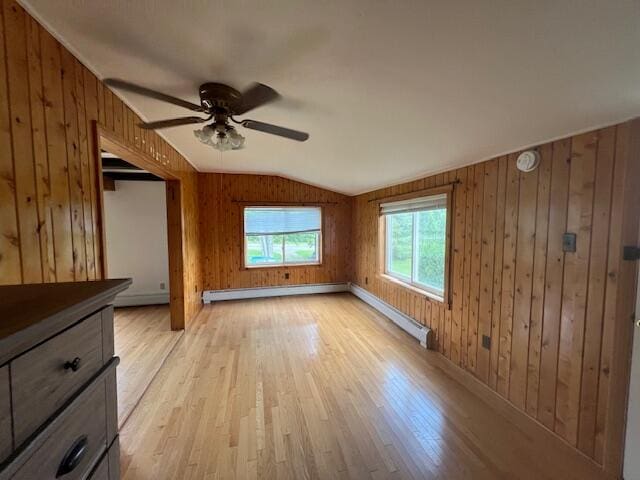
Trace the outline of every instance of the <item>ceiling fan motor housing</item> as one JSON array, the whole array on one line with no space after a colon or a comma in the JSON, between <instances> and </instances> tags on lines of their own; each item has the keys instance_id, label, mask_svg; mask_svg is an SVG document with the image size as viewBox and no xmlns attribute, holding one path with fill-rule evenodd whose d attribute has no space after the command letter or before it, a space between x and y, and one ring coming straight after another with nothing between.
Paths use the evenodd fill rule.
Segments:
<instances>
[{"instance_id":1,"label":"ceiling fan motor housing","mask_svg":"<svg viewBox=\"0 0 640 480\"><path fill-rule=\"evenodd\" d=\"M200 86L199 93L202 105L209 113L223 113L232 114L234 107L240 103L242 99L241 93L237 90L227 85L218 83L205 83Z\"/></svg>"}]
</instances>

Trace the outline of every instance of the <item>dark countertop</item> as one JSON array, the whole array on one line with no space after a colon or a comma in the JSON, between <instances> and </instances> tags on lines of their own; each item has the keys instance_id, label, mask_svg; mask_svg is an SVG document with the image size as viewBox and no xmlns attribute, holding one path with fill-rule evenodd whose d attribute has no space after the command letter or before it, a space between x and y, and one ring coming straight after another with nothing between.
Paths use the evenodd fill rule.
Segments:
<instances>
[{"instance_id":1,"label":"dark countertop","mask_svg":"<svg viewBox=\"0 0 640 480\"><path fill-rule=\"evenodd\" d=\"M115 295L126 289L133 282L130 278L93 281L0 286L0 365L7 358L10 349L15 355L14 344L19 344L26 348L36 340L28 341L27 337L39 336L39 342L55 334L112 301ZM48 323L44 327L39 323ZM25 337L20 339L11 337Z\"/></svg>"}]
</instances>

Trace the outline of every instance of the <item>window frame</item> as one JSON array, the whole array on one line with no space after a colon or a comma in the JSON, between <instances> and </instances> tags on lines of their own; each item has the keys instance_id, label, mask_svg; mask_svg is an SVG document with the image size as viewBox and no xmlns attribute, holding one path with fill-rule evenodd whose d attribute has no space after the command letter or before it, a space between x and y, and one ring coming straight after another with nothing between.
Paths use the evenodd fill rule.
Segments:
<instances>
[{"instance_id":1,"label":"window frame","mask_svg":"<svg viewBox=\"0 0 640 480\"><path fill-rule=\"evenodd\" d=\"M451 305L450 294L450 265L452 257L451 250L453 203L454 184L439 187L430 188L404 194L376 199L378 210L378 277L382 280L399 286L437 302L446 304L449 309ZM381 210L382 204L438 195L446 194L445 258L444 263L444 291L442 295L430 290L422 284L414 282L409 278L390 272L388 268L387 250L388 234L386 225L387 221L387 215L383 214ZM413 220L413 229L412 240L415 248L416 237L415 233L417 221ZM412 271L416 268L412 258Z\"/></svg>"},{"instance_id":2,"label":"window frame","mask_svg":"<svg viewBox=\"0 0 640 480\"><path fill-rule=\"evenodd\" d=\"M325 225L324 220L324 206L319 204L299 203L271 203L266 202L262 203L248 203L241 205L240 220L240 229L242 250L241 255L241 269L251 270L265 268L277 268L286 269L292 267L317 267L322 266L324 255L324 244L323 237ZM318 233L318 261L306 262L276 263L251 265L247 264L247 258L246 253L248 249L247 241L248 235L245 234L245 210L248 208L315 208L320 210L320 229ZM284 259L284 237L283 239L283 261Z\"/></svg>"}]
</instances>

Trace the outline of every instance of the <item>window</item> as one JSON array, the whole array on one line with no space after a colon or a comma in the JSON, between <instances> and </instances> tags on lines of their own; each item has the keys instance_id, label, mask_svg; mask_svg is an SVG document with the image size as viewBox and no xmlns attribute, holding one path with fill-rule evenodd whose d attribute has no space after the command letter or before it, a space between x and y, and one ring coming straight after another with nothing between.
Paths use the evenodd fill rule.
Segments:
<instances>
[{"instance_id":1,"label":"window","mask_svg":"<svg viewBox=\"0 0 640 480\"><path fill-rule=\"evenodd\" d=\"M244 212L245 267L252 267L292 265L307 264L321 264L321 207L264 207L245 207Z\"/></svg>"},{"instance_id":2,"label":"window","mask_svg":"<svg viewBox=\"0 0 640 480\"><path fill-rule=\"evenodd\" d=\"M385 232L384 263L384 273L393 278L427 292L444 301L445 294L447 251L447 193L381 204L381 214L383 218Z\"/></svg>"}]
</instances>

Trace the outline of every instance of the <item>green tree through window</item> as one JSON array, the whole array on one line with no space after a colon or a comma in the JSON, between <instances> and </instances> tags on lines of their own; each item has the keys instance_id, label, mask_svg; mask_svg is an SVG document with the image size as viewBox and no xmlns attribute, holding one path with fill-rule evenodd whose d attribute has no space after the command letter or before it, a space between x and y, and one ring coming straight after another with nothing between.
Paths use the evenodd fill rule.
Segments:
<instances>
[{"instance_id":1,"label":"green tree through window","mask_svg":"<svg viewBox=\"0 0 640 480\"><path fill-rule=\"evenodd\" d=\"M445 282L445 274L447 211L445 205L437 208L429 208L422 210L392 212L385 215L386 229L386 264L385 269L387 274L441 296L444 294Z\"/></svg>"}]
</instances>

